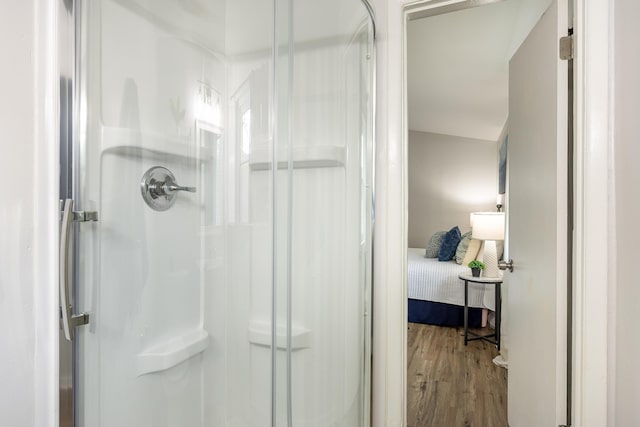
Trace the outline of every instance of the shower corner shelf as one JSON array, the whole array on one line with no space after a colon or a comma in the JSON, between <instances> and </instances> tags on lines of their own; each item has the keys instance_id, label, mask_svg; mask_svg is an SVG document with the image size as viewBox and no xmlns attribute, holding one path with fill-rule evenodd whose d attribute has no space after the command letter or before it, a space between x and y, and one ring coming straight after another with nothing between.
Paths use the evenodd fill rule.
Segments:
<instances>
[{"instance_id":1,"label":"shower corner shelf","mask_svg":"<svg viewBox=\"0 0 640 427\"><path fill-rule=\"evenodd\" d=\"M303 146L293 147L292 152L292 161L294 169L320 168L333 167L345 167L346 153L344 146L322 145L320 146ZM261 148L254 151L249 157L249 166L252 171L261 171L270 170L272 164L271 151L267 149ZM288 169L288 155L284 149L279 154L278 169Z\"/></svg>"},{"instance_id":2,"label":"shower corner shelf","mask_svg":"<svg viewBox=\"0 0 640 427\"><path fill-rule=\"evenodd\" d=\"M252 344L265 347L271 347L271 328L269 324L260 322L252 322L249 327L248 332L249 342ZM292 351L300 350L311 347L311 330L293 326L291 336L291 347ZM277 327L276 347L281 350L286 350L287 346L287 342L286 329L283 327Z\"/></svg>"},{"instance_id":3,"label":"shower corner shelf","mask_svg":"<svg viewBox=\"0 0 640 427\"><path fill-rule=\"evenodd\" d=\"M182 334L162 343L156 345L147 349L143 352L137 355L137 375L139 376L155 372L165 371L187 360L204 351L209 346L209 335L205 330L199 329Z\"/></svg>"},{"instance_id":4,"label":"shower corner shelf","mask_svg":"<svg viewBox=\"0 0 640 427\"><path fill-rule=\"evenodd\" d=\"M181 157L205 160L211 158L213 152L210 147L202 146L197 146L191 142L190 137L184 137L172 136L164 134L117 127L102 127L102 152L112 152L124 154L129 153L147 153L166 154Z\"/></svg>"}]
</instances>

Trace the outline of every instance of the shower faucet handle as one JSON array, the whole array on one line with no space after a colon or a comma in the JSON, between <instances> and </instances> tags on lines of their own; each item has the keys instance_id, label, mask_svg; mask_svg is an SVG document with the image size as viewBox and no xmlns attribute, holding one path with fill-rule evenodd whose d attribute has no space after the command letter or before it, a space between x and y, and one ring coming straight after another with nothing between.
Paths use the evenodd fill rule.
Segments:
<instances>
[{"instance_id":1,"label":"shower faucet handle","mask_svg":"<svg viewBox=\"0 0 640 427\"><path fill-rule=\"evenodd\" d=\"M183 191L195 193L196 191L196 187L181 186L174 182L171 177L168 176L162 184L161 182L161 191L162 195L166 195L178 191Z\"/></svg>"},{"instance_id":2,"label":"shower faucet handle","mask_svg":"<svg viewBox=\"0 0 640 427\"><path fill-rule=\"evenodd\" d=\"M182 191L196 193L196 187L185 186L181 186L176 183L175 177L172 172L165 168L160 166L155 166L148 170L143 176L140 184L141 194L148 206L157 211L164 211L170 208L176 201L177 192Z\"/></svg>"}]
</instances>

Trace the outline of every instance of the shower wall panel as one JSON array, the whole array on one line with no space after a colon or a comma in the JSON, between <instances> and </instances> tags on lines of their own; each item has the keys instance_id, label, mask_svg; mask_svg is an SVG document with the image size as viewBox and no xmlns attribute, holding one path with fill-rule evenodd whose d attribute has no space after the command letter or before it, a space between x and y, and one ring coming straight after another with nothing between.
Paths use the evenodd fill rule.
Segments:
<instances>
[{"instance_id":1,"label":"shower wall panel","mask_svg":"<svg viewBox=\"0 0 640 427\"><path fill-rule=\"evenodd\" d=\"M293 150L292 273L292 330L309 331L308 347L294 352L292 358L292 399L294 425L319 427L328 425L343 426L363 425L365 418L362 402L366 399L363 379L366 312L365 279L361 261L367 256L369 237L361 234L367 214L362 211L361 197L366 191L362 175L362 165L366 163L367 147L363 145L363 130L361 120L362 75L359 64L366 60L367 46L361 38L350 39L351 33L312 43L299 43L296 47L293 101ZM305 155L312 161L306 163L300 159Z\"/></svg>"},{"instance_id":2,"label":"shower wall panel","mask_svg":"<svg viewBox=\"0 0 640 427\"><path fill-rule=\"evenodd\" d=\"M223 395L204 376L224 374L225 323L224 287L210 287L211 283L226 283L226 251L224 235L224 156L222 137L225 103L226 69L218 54L200 44L198 34L188 33L166 14L170 4L149 11L142 2L118 2L106 0L89 4L85 8L82 85L86 97L80 111L86 119L79 160L85 163L84 176L79 176L81 205L101 213L94 233L82 233L77 249L91 255L79 272L81 282L93 284L80 290L80 309L93 313L90 328L79 330L80 359L77 367L81 380L77 418L81 425L183 425L204 426L209 399L224 407ZM174 172L178 184L196 187L196 193L180 193L174 206L165 212L153 211L141 197L140 182L144 173L153 166L162 166Z\"/></svg>"}]
</instances>

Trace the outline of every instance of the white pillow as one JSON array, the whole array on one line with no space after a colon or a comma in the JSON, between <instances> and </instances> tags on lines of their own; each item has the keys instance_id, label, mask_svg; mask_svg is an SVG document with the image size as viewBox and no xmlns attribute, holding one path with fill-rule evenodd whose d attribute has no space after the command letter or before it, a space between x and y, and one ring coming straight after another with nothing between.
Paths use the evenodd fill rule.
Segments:
<instances>
[{"instance_id":1,"label":"white pillow","mask_svg":"<svg viewBox=\"0 0 640 427\"><path fill-rule=\"evenodd\" d=\"M477 258L479 254L481 246L481 241L477 239L471 239L464 258L462 262L462 266L468 266L469 263Z\"/></svg>"},{"instance_id":2,"label":"white pillow","mask_svg":"<svg viewBox=\"0 0 640 427\"><path fill-rule=\"evenodd\" d=\"M464 260L470 242L472 238L472 232L470 231L461 236L462 238L457 247L455 255L455 260L457 264L462 264L463 258Z\"/></svg>"}]
</instances>

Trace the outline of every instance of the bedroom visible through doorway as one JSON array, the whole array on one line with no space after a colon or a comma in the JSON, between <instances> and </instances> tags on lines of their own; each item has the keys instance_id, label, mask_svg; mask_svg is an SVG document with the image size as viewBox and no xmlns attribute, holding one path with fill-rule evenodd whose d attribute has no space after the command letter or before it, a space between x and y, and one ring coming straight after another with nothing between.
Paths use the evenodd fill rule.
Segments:
<instances>
[{"instance_id":1,"label":"bedroom visible through doorway","mask_svg":"<svg viewBox=\"0 0 640 427\"><path fill-rule=\"evenodd\" d=\"M472 341L464 345L463 313L464 299L463 284L458 275L469 272L467 265L470 260L484 258L482 244L472 239L470 215L475 212L503 212L508 205L508 183L499 184L500 154L506 154L509 136L509 60L550 3L546 0L535 1L508 0L446 13L447 6L414 13L407 24L408 173L408 272L407 425L476 425L507 426L508 314L503 305L503 343L501 351L485 341ZM488 285L469 289L467 304L470 308L469 324L482 334L493 334L495 306ZM498 257L508 259L508 234L505 243L498 242ZM503 300L509 290L502 289ZM486 322L483 313L490 313Z\"/></svg>"}]
</instances>

